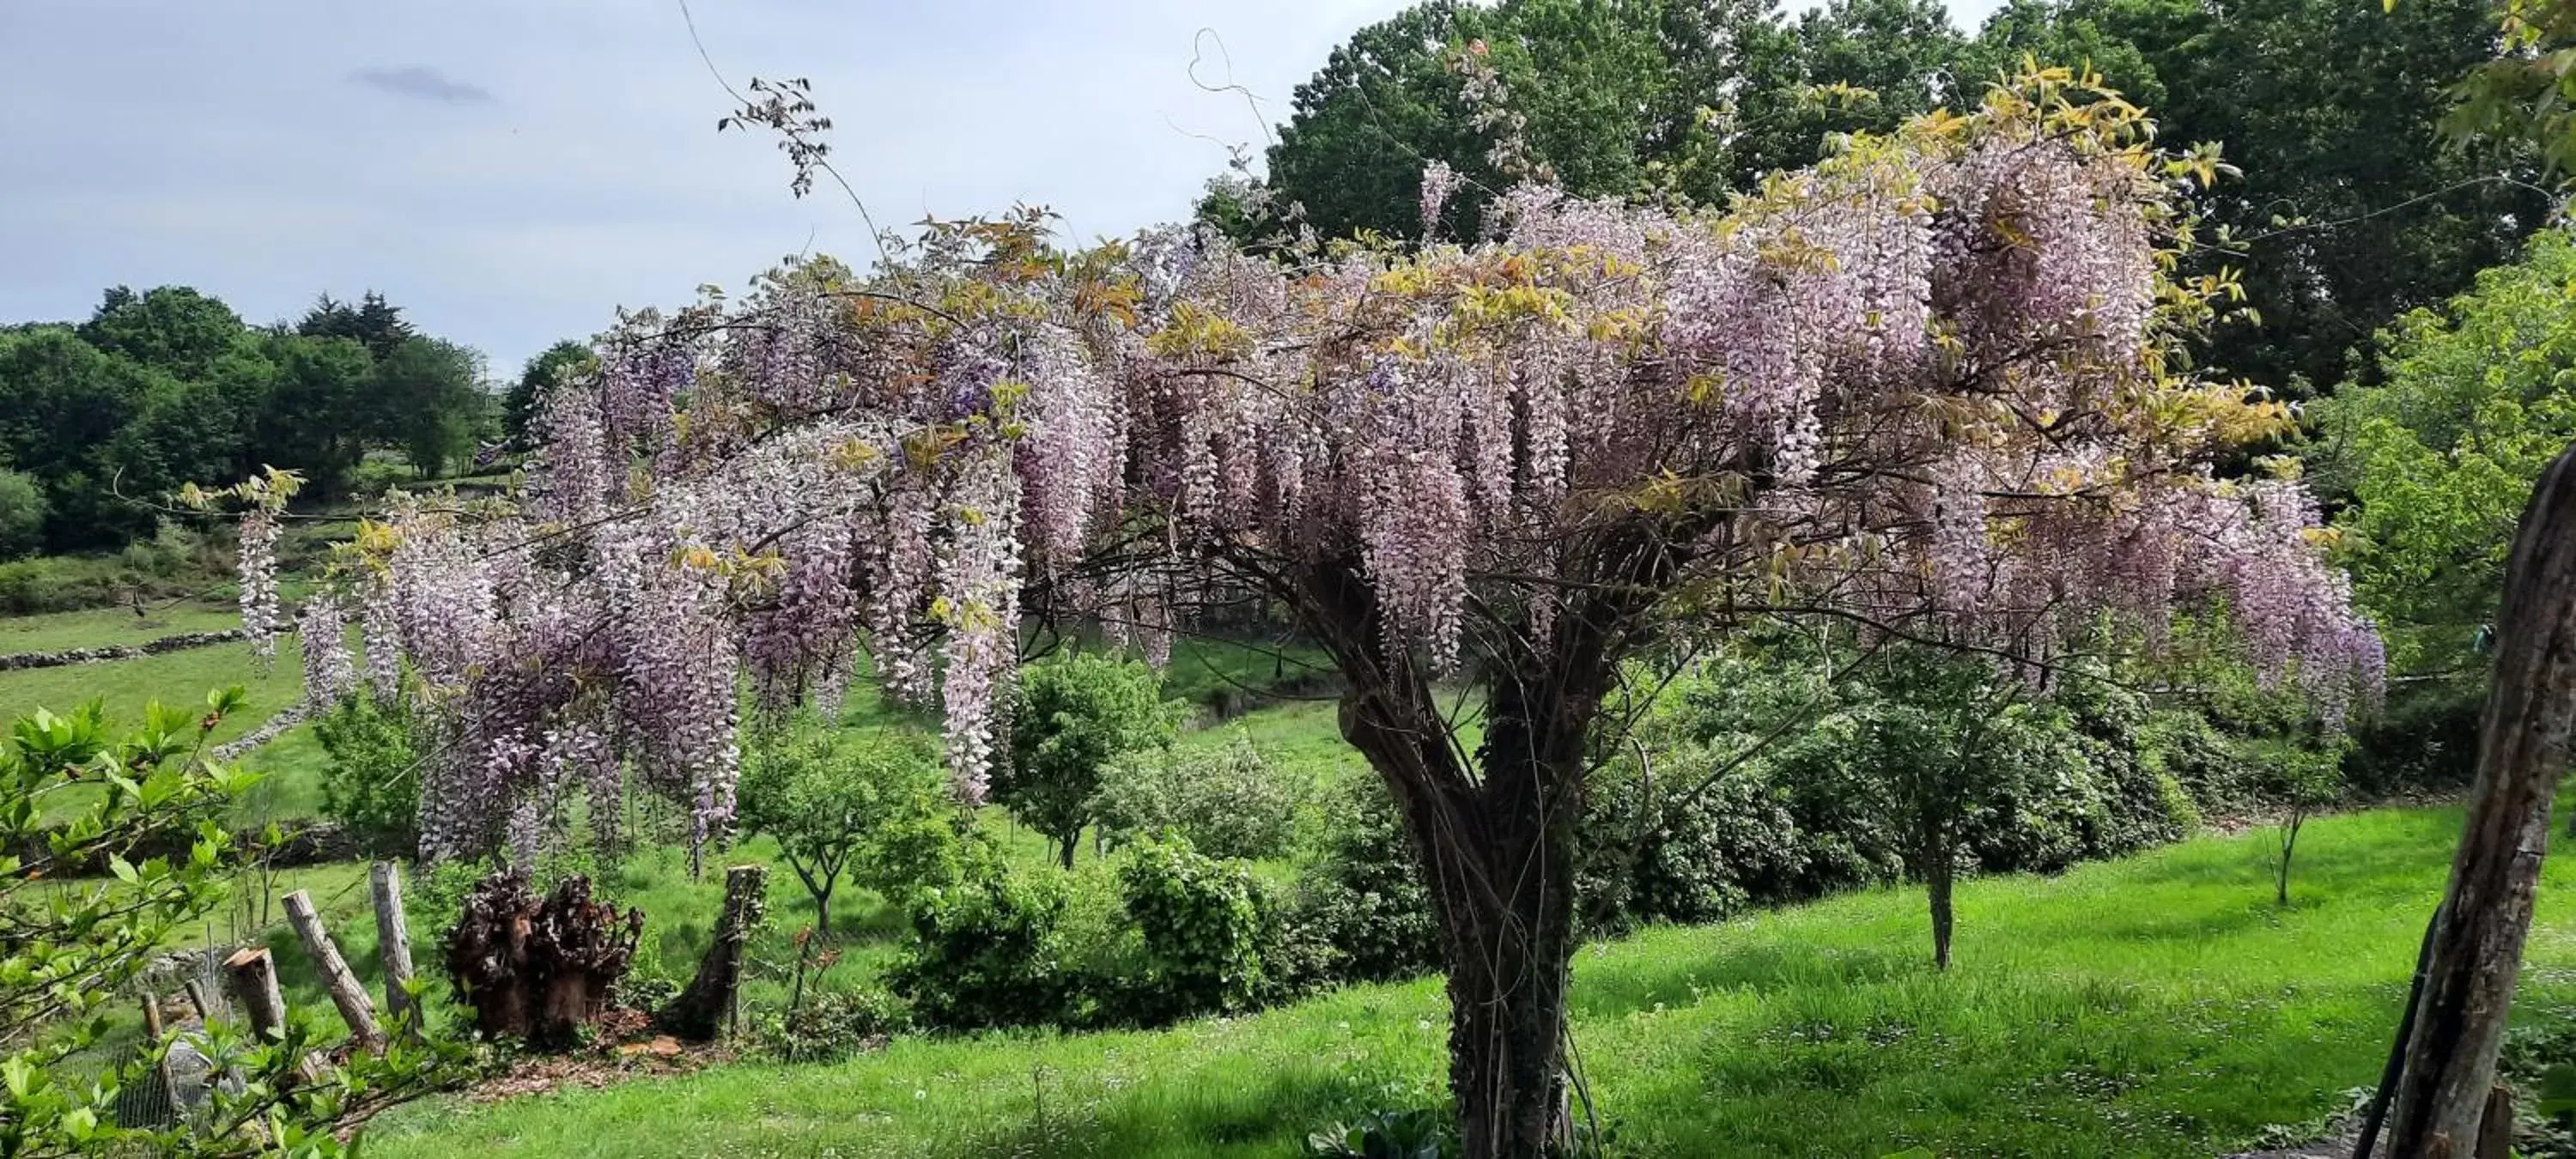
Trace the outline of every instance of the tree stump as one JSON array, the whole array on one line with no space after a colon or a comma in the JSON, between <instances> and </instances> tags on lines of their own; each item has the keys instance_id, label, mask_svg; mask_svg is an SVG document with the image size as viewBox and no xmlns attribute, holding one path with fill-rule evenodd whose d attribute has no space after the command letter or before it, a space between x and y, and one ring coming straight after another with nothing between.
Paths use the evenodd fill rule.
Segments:
<instances>
[{"instance_id":1,"label":"tree stump","mask_svg":"<svg viewBox=\"0 0 2576 1159\"><path fill-rule=\"evenodd\" d=\"M2548 467L2524 512L2506 575L2491 688L2481 722L2478 771L2465 828L2431 942L2430 960L2394 1098L2389 1153L2397 1159L2466 1159L2485 1136L2481 1133L2548 841L2550 809L2576 727L2576 447L2570 447Z\"/></svg>"},{"instance_id":2,"label":"tree stump","mask_svg":"<svg viewBox=\"0 0 2576 1159\"><path fill-rule=\"evenodd\" d=\"M734 1007L745 958L744 948L750 933L760 923L764 911L766 867L754 864L728 868L723 908L715 935L691 983L657 1016L657 1024L677 1038L699 1042L712 1041L720 1035Z\"/></svg>"},{"instance_id":3,"label":"tree stump","mask_svg":"<svg viewBox=\"0 0 2576 1159\"><path fill-rule=\"evenodd\" d=\"M539 1049L557 1049L574 1044L581 1030L606 1008L612 986L628 971L645 918L640 908L623 912L593 900L587 877L569 876L548 896L539 900L524 873L511 869L484 879L473 890L445 947L445 960L461 1001L473 1010L477 1028L487 1034L511 1036Z\"/></svg>"}]
</instances>

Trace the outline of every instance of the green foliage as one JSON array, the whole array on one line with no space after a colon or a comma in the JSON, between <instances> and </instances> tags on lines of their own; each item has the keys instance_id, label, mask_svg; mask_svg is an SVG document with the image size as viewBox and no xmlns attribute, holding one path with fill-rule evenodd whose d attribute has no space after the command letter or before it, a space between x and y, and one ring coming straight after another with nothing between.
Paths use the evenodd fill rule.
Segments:
<instances>
[{"instance_id":1,"label":"green foliage","mask_svg":"<svg viewBox=\"0 0 2576 1159\"><path fill-rule=\"evenodd\" d=\"M1301 876L1296 894L1281 910L1279 920L1295 930L1281 938L1323 946L1320 963L1309 964L1316 981L1382 981L1413 977L1436 970L1440 966L1439 934L1412 842L1382 781L1373 775L1350 778L1336 793L1327 812L1334 821L1312 863Z\"/></svg>"},{"instance_id":2,"label":"green foliage","mask_svg":"<svg viewBox=\"0 0 2576 1159\"><path fill-rule=\"evenodd\" d=\"M1455 1127L1450 1115L1437 1110L1415 1109L1403 1111L1380 1111L1367 1113L1351 1124L1336 1123L1306 1137L1303 1153L1311 1159L1441 1159L1456 1149Z\"/></svg>"},{"instance_id":3,"label":"green foliage","mask_svg":"<svg viewBox=\"0 0 2576 1159\"><path fill-rule=\"evenodd\" d=\"M1314 788L1310 783L1266 760L1247 734L1238 731L1221 750L1136 752L1110 763L1091 807L1101 831L1119 844L1171 833L1185 838L1191 847L1215 858L1266 859L1284 855L1295 837L1296 817Z\"/></svg>"},{"instance_id":4,"label":"green foliage","mask_svg":"<svg viewBox=\"0 0 2576 1159\"><path fill-rule=\"evenodd\" d=\"M1064 882L1055 875L995 872L928 895L913 910L913 932L902 958L888 974L888 985L909 1002L924 1025L956 1030L1066 1022L1069 1018L1075 986L1062 926L1069 900Z\"/></svg>"},{"instance_id":5,"label":"green foliage","mask_svg":"<svg viewBox=\"0 0 2576 1159\"><path fill-rule=\"evenodd\" d=\"M1010 760L994 773L990 794L1024 824L1055 841L1062 866L1069 868L1082 831L1093 820L1093 806L1106 766L1126 754L1169 745L1185 707L1162 699L1157 675L1142 663L1089 653L1076 653L1055 661L1022 670L1017 701L1011 714Z\"/></svg>"},{"instance_id":6,"label":"green foliage","mask_svg":"<svg viewBox=\"0 0 2576 1159\"><path fill-rule=\"evenodd\" d=\"M322 812L371 855L409 858L417 850L420 784L419 755L414 745L410 721L399 703L381 703L369 690L362 689L313 721L315 736L329 757L322 779Z\"/></svg>"},{"instance_id":7,"label":"green foliage","mask_svg":"<svg viewBox=\"0 0 2576 1159\"><path fill-rule=\"evenodd\" d=\"M0 469L0 561L16 559L34 552L42 546L44 529L50 513L50 506L41 487L33 477L21 471Z\"/></svg>"},{"instance_id":8,"label":"green foliage","mask_svg":"<svg viewBox=\"0 0 2576 1159\"><path fill-rule=\"evenodd\" d=\"M238 688L211 694L199 712L152 705L137 729L112 736L96 703L62 717L42 710L18 721L0 755L0 872L0 1052L0 1154L31 1157L132 1154L337 1156L348 1150L334 1134L462 1075L463 1052L454 1045L402 1043L380 1055L362 1051L317 1079L296 1078L313 1041L299 1022L274 1039L254 1040L222 1022L189 1035L217 1072L232 1075L181 1121L160 1128L118 1122L121 1091L146 1084L175 1038L147 1044L142 1057L99 1073L81 1054L102 1042L109 1003L123 1000L164 942L214 909L221 899L228 837L216 820L253 777L205 758L208 734L245 699ZM124 854L194 830L186 855L131 861ZM57 870L102 857L111 871L104 879L54 881ZM244 1130L252 1122L263 1123L265 1139Z\"/></svg>"},{"instance_id":9,"label":"green foliage","mask_svg":"<svg viewBox=\"0 0 2576 1159\"><path fill-rule=\"evenodd\" d=\"M961 815L947 800L947 779L935 749L921 737L896 730L845 730L820 728L805 720L757 741L737 791L739 821L747 832L774 837L794 874L816 903L819 932L831 937L831 898L842 880L854 881L900 907L910 905L924 893L956 884L965 870Z\"/></svg>"},{"instance_id":10,"label":"green foliage","mask_svg":"<svg viewBox=\"0 0 2576 1159\"><path fill-rule=\"evenodd\" d=\"M893 1036L911 1030L911 1011L899 998L879 989L819 992L794 1009L766 1013L755 1019L755 1031L764 1049L783 1061L794 1063L834 1062L882 1046Z\"/></svg>"},{"instance_id":11,"label":"green foliage","mask_svg":"<svg viewBox=\"0 0 2576 1159\"><path fill-rule=\"evenodd\" d=\"M1259 958L1264 923L1253 878L1239 863L1220 861L1196 853L1185 839L1142 843L1118 871L1124 913L1141 939L1143 951L1133 970L1118 979L1121 1000L1104 1013L1114 1020L1157 1023L1200 1014L1238 1011L1249 1007L1263 986L1263 965Z\"/></svg>"},{"instance_id":12,"label":"green foliage","mask_svg":"<svg viewBox=\"0 0 2576 1159\"><path fill-rule=\"evenodd\" d=\"M2576 437L2576 244L2564 230L2537 234L2519 262L2482 272L2474 289L2437 310L2418 310L2399 320L2390 333L2379 385L2355 389L2317 406L2318 441L2309 454L2318 474L2357 502L2338 519L2358 601L2385 627L2394 671L2440 671L2477 667L2470 644L2493 614L2516 524L2543 467Z\"/></svg>"}]
</instances>

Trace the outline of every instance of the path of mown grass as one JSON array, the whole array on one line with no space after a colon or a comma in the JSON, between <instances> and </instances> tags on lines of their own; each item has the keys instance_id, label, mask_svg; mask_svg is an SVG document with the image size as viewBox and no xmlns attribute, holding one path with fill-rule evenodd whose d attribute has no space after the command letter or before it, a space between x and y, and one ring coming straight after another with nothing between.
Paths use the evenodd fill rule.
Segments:
<instances>
[{"instance_id":1,"label":"path of mown grass","mask_svg":"<svg viewBox=\"0 0 2576 1159\"><path fill-rule=\"evenodd\" d=\"M1574 1007L1579 1050L1624 1156L1880 1156L1920 1144L1946 1156L2210 1155L2247 1140L2267 1124L2316 1120L2375 1075L2424 917L2435 900L2459 820L2456 810L2393 810L2318 822L2308 833L2291 909L2273 908L2256 838L2202 839L2122 863L2086 866L2058 878L1974 882L1961 894L1961 964L1945 977L1928 969L1917 893L1874 891L1716 927L1661 930L1580 953ZM378 1128L370 1147L383 1156L1294 1155L1305 1130L1366 1108L1425 1104L1438 1098L1445 1019L1435 981L1356 989L1250 1018L1193 1023L1167 1032L900 1042L882 1053L833 1066L736 1065L681 1078L469 1108L446 1103L407 1109ZM2552 861L2525 978L2524 1009L2576 999L2576 912L2562 898L2571 870Z\"/></svg>"}]
</instances>

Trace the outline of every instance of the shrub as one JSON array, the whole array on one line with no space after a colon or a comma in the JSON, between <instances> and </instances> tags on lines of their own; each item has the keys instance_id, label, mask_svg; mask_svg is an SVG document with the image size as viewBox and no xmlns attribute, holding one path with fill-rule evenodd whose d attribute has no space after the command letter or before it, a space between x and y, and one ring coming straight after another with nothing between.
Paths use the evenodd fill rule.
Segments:
<instances>
[{"instance_id":1,"label":"shrub","mask_svg":"<svg viewBox=\"0 0 2576 1159\"><path fill-rule=\"evenodd\" d=\"M1110 765L1092 807L1101 830L1114 842L1132 842L1174 832L1198 851L1214 858L1261 859L1283 856L1294 841L1297 815L1311 791L1311 781L1285 775L1266 761L1247 735L1238 732L1220 751L1135 753Z\"/></svg>"},{"instance_id":2,"label":"shrub","mask_svg":"<svg viewBox=\"0 0 2576 1159\"><path fill-rule=\"evenodd\" d=\"M1390 794L1376 776L1354 777L1336 793L1329 814L1336 819L1314 861L1306 867L1294 898L1276 908L1284 927L1266 939L1273 945L1310 947L1300 955L1315 973L1299 984L1399 980L1435 971L1441 966L1439 933L1410 837L1402 827Z\"/></svg>"},{"instance_id":3,"label":"shrub","mask_svg":"<svg viewBox=\"0 0 2576 1159\"><path fill-rule=\"evenodd\" d=\"M1066 963L1068 950L1060 927L1067 907L1066 889L1057 877L996 872L926 896L913 912L913 929L902 958L887 975L891 990L908 1000L922 1023L940 1029L970 1029L1068 1022L1073 994Z\"/></svg>"},{"instance_id":4,"label":"shrub","mask_svg":"<svg viewBox=\"0 0 2576 1159\"><path fill-rule=\"evenodd\" d=\"M1205 1013L1238 1011L1250 1005L1262 986L1263 921L1253 878L1240 864L1217 861L1194 851L1185 840L1146 842L1119 868L1122 909L1143 944L1140 959L1104 990L1116 999L1103 1013L1112 1020L1156 1024Z\"/></svg>"},{"instance_id":5,"label":"shrub","mask_svg":"<svg viewBox=\"0 0 2576 1159\"><path fill-rule=\"evenodd\" d=\"M369 691L362 689L314 722L315 734L328 756L322 779L324 816L336 822L367 854L409 857L417 850L420 779L409 719L398 705L379 702Z\"/></svg>"},{"instance_id":6,"label":"shrub","mask_svg":"<svg viewBox=\"0 0 2576 1159\"><path fill-rule=\"evenodd\" d=\"M882 989L814 993L795 1009L767 1013L754 1020L755 1032L763 1049L785 1062L834 1062L882 1046L887 1039L911 1029L912 1013L900 998Z\"/></svg>"}]
</instances>

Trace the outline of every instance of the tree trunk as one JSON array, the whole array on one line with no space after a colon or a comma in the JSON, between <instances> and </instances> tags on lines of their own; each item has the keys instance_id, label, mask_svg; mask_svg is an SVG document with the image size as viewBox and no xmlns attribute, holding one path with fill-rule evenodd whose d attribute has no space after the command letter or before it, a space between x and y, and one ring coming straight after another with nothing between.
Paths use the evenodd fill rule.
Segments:
<instances>
[{"instance_id":1,"label":"tree trunk","mask_svg":"<svg viewBox=\"0 0 2576 1159\"><path fill-rule=\"evenodd\" d=\"M1953 889L1954 869L1945 850L1927 867L1927 889L1937 969L1945 972L1952 962L1953 911Z\"/></svg>"},{"instance_id":2,"label":"tree trunk","mask_svg":"<svg viewBox=\"0 0 2576 1159\"><path fill-rule=\"evenodd\" d=\"M1437 715L1389 710L1389 698L1355 693L1343 701L1343 731L1390 784L1423 867L1440 927L1451 1009L1451 1087L1468 1159L1539 1157L1563 1126L1563 1049L1566 991L1574 939L1573 838L1580 811L1581 762L1528 743L1530 728L1501 706L1489 720L1485 757L1477 783L1458 776Z\"/></svg>"},{"instance_id":3,"label":"tree trunk","mask_svg":"<svg viewBox=\"0 0 2576 1159\"><path fill-rule=\"evenodd\" d=\"M1060 868L1069 873L1074 867L1075 856L1080 834L1077 830L1059 838L1056 842L1059 856Z\"/></svg>"},{"instance_id":4,"label":"tree trunk","mask_svg":"<svg viewBox=\"0 0 2576 1159\"><path fill-rule=\"evenodd\" d=\"M691 1041L712 1041L720 1035L734 1007L745 958L746 939L762 918L766 867L749 863L728 868L723 908L714 937L690 984L655 1019L674 1036Z\"/></svg>"},{"instance_id":5,"label":"tree trunk","mask_svg":"<svg viewBox=\"0 0 2576 1159\"><path fill-rule=\"evenodd\" d=\"M283 903L291 924L317 969L335 1006L361 1049L379 1052L386 1043L366 988L349 966L323 924L307 890L298 889L286 895Z\"/></svg>"},{"instance_id":6,"label":"tree trunk","mask_svg":"<svg viewBox=\"0 0 2576 1159\"><path fill-rule=\"evenodd\" d=\"M2492 684L2482 720L2477 781L2433 943L2432 959L2394 1105L2390 1153L2402 1159L2464 1159L2478 1140L2516 982L2549 833L2549 812L2576 724L2576 446L2553 461L2524 512L2505 581Z\"/></svg>"}]
</instances>

